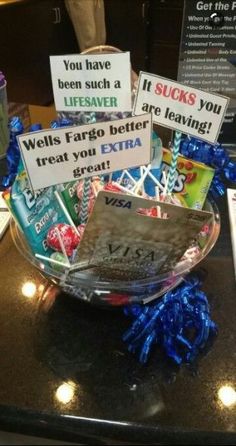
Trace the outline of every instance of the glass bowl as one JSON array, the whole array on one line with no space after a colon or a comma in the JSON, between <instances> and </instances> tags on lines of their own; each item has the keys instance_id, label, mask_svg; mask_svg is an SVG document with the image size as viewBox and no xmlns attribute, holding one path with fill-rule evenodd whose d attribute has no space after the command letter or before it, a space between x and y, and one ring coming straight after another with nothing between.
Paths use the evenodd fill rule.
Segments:
<instances>
[{"instance_id":1,"label":"glass bowl","mask_svg":"<svg viewBox=\"0 0 236 446\"><path fill-rule=\"evenodd\" d=\"M130 304L131 303L147 303L161 296L166 292L176 287L191 270L201 261L206 257L214 246L218 238L220 231L220 215L215 202L208 199L203 209L212 212L212 218L209 224L209 228L208 235L201 242L201 247L197 252L192 255L184 255L182 259L178 262L173 270L144 279L125 281L111 279L101 280L91 267L84 268L79 271L74 272L73 275L68 275L68 269L56 269L48 263L37 259L33 254L24 236L12 218L10 227L12 238L19 252L46 277L58 285L65 292L79 299L95 304L111 305L113 306ZM187 253L193 248L192 244Z\"/></svg>"}]
</instances>

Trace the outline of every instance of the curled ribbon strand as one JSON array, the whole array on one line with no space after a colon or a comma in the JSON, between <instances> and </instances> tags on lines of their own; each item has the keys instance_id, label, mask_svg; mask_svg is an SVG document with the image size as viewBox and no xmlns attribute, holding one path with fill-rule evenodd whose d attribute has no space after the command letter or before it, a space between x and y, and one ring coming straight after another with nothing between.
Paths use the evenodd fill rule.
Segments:
<instances>
[{"instance_id":1,"label":"curled ribbon strand","mask_svg":"<svg viewBox=\"0 0 236 446\"><path fill-rule=\"evenodd\" d=\"M20 151L17 139L17 136L24 132L24 128L21 118L16 116L9 120L10 142L6 153L7 167L7 174L2 179L1 185L5 188L10 187L13 183L16 177L20 160ZM51 122L51 128L59 128L63 127L72 126L73 124L72 120L65 118L55 120ZM29 132L34 132L42 129L42 125L40 123L36 123L31 125Z\"/></svg>"},{"instance_id":2,"label":"curled ribbon strand","mask_svg":"<svg viewBox=\"0 0 236 446\"><path fill-rule=\"evenodd\" d=\"M166 293L157 303L145 306L135 304L124 308L125 315L132 318L133 322L131 326L123 335L123 339L128 345L128 350L133 353L139 352L139 360L142 364L147 362L151 351L156 343L162 347L167 355L177 364L186 363L192 363L198 355L206 346L209 338L217 334L217 327L210 317L210 307L205 293L199 289L201 282L199 278L196 274L189 274L180 285L173 290Z\"/></svg>"},{"instance_id":3,"label":"curled ribbon strand","mask_svg":"<svg viewBox=\"0 0 236 446\"><path fill-rule=\"evenodd\" d=\"M214 144L210 144L201 140L188 136L181 140L180 147L180 153L184 156L191 159L201 162L210 166L215 169L215 173L210 189L210 191L215 198L223 196L226 190L225 179L236 184L236 163L231 160L225 148L219 143Z\"/></svg>"},{"instance_id":4,"label":"curled ribbon strand","mask_svg":"<svg viewBox=\"0 0 236 446\"><path fill-rule=\"evenodd\" d=\"M17 174L18 165L20 160L20 151L17 140L17 136L23 133L24 129L21 119L18 117L13 117L9 122L10 141L7 150L6 154L7 168L7 175L2 178L1 184L5 189L12 185Z\"/></svg>"}]
</instances>

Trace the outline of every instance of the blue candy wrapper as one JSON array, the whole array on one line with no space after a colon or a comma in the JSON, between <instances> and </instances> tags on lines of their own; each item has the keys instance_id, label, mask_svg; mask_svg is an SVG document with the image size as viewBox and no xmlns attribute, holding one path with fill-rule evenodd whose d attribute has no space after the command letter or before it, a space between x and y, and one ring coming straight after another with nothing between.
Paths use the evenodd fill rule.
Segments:
<instances>
[{"instance_id":1,"label":"blue candy wrapper","mask_svg":"<svg viewBox=\"0 0 236 446\"><path fill-rule=\"evenodd\" d=\"M47 246L46 239L49 228L56 223L66 223L66 218L58 203L54 193L56 187L51 187L39 190L34 194L30 188L28 178L21 161L20 162L17 176L11 190L10 202L10 206L17 222L25 236L33 252L42 255L50 256L53 251Z\"/></svg>"}]
</instances>

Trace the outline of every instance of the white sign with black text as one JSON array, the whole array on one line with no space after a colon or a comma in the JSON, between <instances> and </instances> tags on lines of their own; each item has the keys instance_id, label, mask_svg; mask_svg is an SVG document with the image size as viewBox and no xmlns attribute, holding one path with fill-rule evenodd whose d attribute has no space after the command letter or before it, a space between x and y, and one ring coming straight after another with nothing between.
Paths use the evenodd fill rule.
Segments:
<instances>
[{"instance_id":1,"label":"white sign with black text","mask_svg":"<svg viewBox=\"0 0 236 446\"><path fill-rule=\"evenodd\" d=\"M65 183L77 179L99 175L127 168L148 164L151 160L151 150L152 118L151 114L145 114L140 116L106 122L56 129L43 130L18 136L18 140L23 160L32 188L36 190L61 183Z\"/></svg>"},{"instance_id":2,"label":"white sign with black text","mask_svg":"<svg viewBox=\"0 0 236 446\"><path fill-rule=\"evenodd\" d=\"M131 76L130 53L126 52L123 53L108 54L76 55L50 56L51 73L55 105L57 111L101 111L105 112L118 111L122 112L131 111L132 107L131 102Z\"/></svg>"},{"instance_id":3,"label":"white sign with black text","mask_svg":"<svg viewBox=\"0 0 236 446\"><path fill-rule=\"evenodd\" d=\"M140 72L138 89L134 106L134 113L137 115L146 112L151 112L153 116L153 122L164 126L204 140L211 143L217 142L217 140L229 100L227 97L203 91L153 74Z\"/></svg>"}]
</instances>

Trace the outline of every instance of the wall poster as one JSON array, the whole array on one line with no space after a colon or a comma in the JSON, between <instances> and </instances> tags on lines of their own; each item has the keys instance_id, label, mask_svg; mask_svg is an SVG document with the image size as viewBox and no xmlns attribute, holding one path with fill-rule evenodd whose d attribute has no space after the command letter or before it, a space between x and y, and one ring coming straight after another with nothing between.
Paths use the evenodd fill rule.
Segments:
<instances>
[{"instance_id":1,"label":"wall poster","mask_svg":"<svg viewBox=\"0 0 236 446\"><path fill-rule=\"evenodd\" d=\"M229 104L222 128L219 136L218 141L229 148L236 156L236 1L231 0L225 1L185 0L179 61L178 74L178 81L190 86L211 92L215 92L230 98Z\"/></svg>"}]
</instances>

